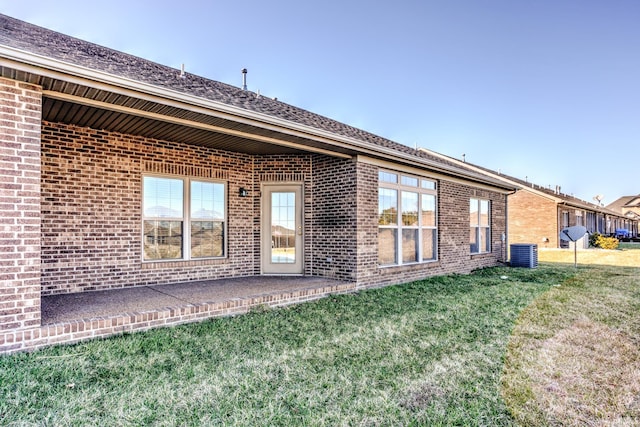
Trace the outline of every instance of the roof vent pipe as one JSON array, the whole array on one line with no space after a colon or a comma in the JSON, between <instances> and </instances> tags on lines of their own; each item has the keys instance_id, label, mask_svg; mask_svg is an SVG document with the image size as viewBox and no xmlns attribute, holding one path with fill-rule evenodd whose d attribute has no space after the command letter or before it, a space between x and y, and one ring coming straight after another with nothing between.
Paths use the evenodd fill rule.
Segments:
<instances>
[{"instance_id":1,"label":"roof vent pipe","mask_svg":"<svg viewBox=\"0 0 640 427\"><path fill-rule=\"evenodd\" d=\"M247 89L246 77L247 73L247 69L245 68L244 67L241 71L243 75L243 84L242 89L246 91Z\"/></svg>"}]
</instances>

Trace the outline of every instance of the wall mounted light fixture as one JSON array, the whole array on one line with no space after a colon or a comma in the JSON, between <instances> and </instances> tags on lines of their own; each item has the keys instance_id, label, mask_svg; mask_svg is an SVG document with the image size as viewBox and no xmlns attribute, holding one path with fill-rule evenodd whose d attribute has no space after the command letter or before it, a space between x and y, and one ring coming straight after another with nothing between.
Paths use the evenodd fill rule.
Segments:
<instances>
[{"instance_id":1,"label":"wall mounted light fixture","mask_svg":"<svg viewBox=\"0 0 640 427\"><path fill-rule=\"evenodd\" d=\"M248 197L249 195L249 191L246 189L242 187L239 190L239 196L242 197Z\"/></svg>"}]
</instances>

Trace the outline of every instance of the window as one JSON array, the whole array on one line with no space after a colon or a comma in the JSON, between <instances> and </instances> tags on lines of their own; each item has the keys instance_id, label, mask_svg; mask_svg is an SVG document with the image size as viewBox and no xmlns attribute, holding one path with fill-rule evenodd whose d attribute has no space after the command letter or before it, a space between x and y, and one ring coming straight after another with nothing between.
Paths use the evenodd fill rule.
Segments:
<instances>
[{"instance_id":1,"label":"window","mask_svg":"<svg viewBox=\"0 0 640 427\"><path fill-rule=\"evenodd\" d=\"M144 261L165 260L179 260L218 257L225 257L225 214L226 198L225 184L221 183L184 178L173 178L150 176L144 176L143 181L143 257Z\"/></svg>"},{"instance_id":2,"label":"window","mask_svg":"<svg viewBox=\"0 0 640 427\"><path fill-rule=\"evenodd\" d=\"M378 261L380 265L399 265L437 260L436 193L436 181L385 171L379 171L379 217Z\"/></svg>"},{"instance_id":3,"label":"window","mask_svg":"<svg viewBox=\"0 0 640 427\"><path fill-rule=\"evenodd\" d=\"M490 225L490 202L487 200L471 198L470 201L470 251L472 254L477 253L485 253L491 251L490 238L491 240Z\"/></svg>"}]
</instances>

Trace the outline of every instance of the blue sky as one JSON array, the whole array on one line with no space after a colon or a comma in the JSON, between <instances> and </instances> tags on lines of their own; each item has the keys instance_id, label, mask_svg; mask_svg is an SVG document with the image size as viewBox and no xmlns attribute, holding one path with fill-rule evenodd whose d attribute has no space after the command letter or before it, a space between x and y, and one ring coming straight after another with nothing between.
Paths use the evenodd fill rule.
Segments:
<instances>
[{"instance_id":1,"label":"blue sky","mask_svg":"<svg viewBox=\"0 0 640 427\"><path fill-rule=\"evenodd\" d=\"M597 194L603 194L605 205L624 195L640 194L640 1L634 0L460 0L383 2L335 0L313 2L296 0L126 1L30 1L0 0L0 12L29 22L177 68L184 62L186 71L241 87L241 68L248 68L248 89L352 125L413 147L425 147L459 159L464 153L468 161L546 186L561 185L562 191L589 201Z\"/></svg>"}]
</instances>

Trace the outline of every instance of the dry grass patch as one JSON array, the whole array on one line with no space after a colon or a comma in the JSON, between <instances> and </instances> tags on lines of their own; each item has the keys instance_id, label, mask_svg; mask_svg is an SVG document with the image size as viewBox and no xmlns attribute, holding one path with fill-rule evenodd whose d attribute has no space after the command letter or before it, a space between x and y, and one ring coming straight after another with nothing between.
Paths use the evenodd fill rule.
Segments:
<instances>
[{"instance_id":1,"label":"dry grass patch","mask_svg":"<svg viewBox=\"0 0 640 427\"><path fill-rule=\"evenodd\" d=\"M550 417L555 420L564 420L563 425L630 425L640 420L640 357L637 350L637 344L625 334L606 326L584 318L577 321L568 328L560 330L555 336L542 342L536 362L530 365L528 374L532 379L532 390L540 406L546 408Z\"/></svg>"},{"instance_id":2,"label":"dry grass patch","mask_svg":"<svg viewBox=\"0 0 640 427\"><path fill-rule=\"evenodd\" d=\"M575 270L575 276L560 283L541 296L520 315L508 346L502 383L502 393L511 412L521 425L614 426L640 426L640 356L637 351L640 344L640 269L602 266L583 266Z\"/></svg>"},{"instance_id":3,"label":"dry grass patch","mask_svg":"<svg viewBox=\"0 0 640 427\"><path fill-rule=\"evenodd\" d=\"M579 250L577 253L577 263L580 265L599 265L610 266L633 267L640 267L640 244L628 244L621 249L615 250L593 249ZM574 250L564 249L540 249L538 252L538 258L539 262L561 263L574 265Z\"/></svg>"}]
</instances>

